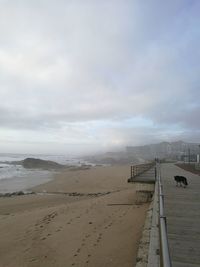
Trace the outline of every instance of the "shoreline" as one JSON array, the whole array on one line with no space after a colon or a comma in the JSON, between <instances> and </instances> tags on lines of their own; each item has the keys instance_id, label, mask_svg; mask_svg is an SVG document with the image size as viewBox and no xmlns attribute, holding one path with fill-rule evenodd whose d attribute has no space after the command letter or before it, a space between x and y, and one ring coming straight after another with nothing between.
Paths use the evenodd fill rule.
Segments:
<instances>
[{"instance_id":1,"label":"shoreline","mask_svg":"<svg viewBox=\"0 0 200 267\"><path fill-rule=\"evenodd\" d=\"M1 194L12 193L22 191L27 192L32 191L29 189L33 188L38 185L46 183L54 179L54 177L56 173L52 171L43 171L36 169L37 170L32 170L28 172L28 171L20 174L20 173L16 176L0 179L0 192Z\"/></svg>"},{"instance_id":2,"label":"shoreline","mask_svg":"<svg viewBox=\"0 0 200 267\"><path fill-rule=\"evenodd\" d=\"M15 154L5 155L1 154L0 157L0 193L10 193L18 191L27 191L31 188L36 186L47 182L53 179L56 174L62 172L65 168L76 169L82 167L89 167L85 161L81 159L70 158L64 155L60 156L52 155L39 155L23 154L25 155ZM92 164L89 165L92 166Z\"/></svg>"},{"instance_id":3,"label":"shoreline","mask_svg":"<svg viewBox=\"0 0 200 267\"><path fill-rule=\"evenodd\" d=\"M0 199L0 232L1 236L0 245L0 266L9 267L13 266L18 267L24 266L31 267L62 267L66 266L85 267L97 267L104 266L117 267L121 266L128 267L132 267L136 260L137 251L149 203L138 205L135 204L135 186L127 183L127 179L129 172L129 165L120 165L122 166L95 167L88 170L66 171L56 175L55 179L47 183L30 188L38 193L34 195L27 195ZM43 194L44 190L49 193Z\"/></svg>"},{"instance_id":4,"label":"shoreline","mask_svg":"<svg viewBox=\"0 0 200 267\"><path fill-rule=\"evenodd\" d=\"M24 192L24 194L28 194L30 192L34 191L34 188L36 188L42 185L52 181L56 179L60 176L60 174L67 171L67 172L72 173L78 171L84 171L93 168L97 167L97 166L89 165L83 165L79 166L73 165L69 165L71 166L66 166L65 168L51 169L52 168L45 169L39 168L25 169L25 172L22 172L20 177L20 173L18 174L19 176L15 176L8 178L4 178L0 179L0 195L14 195L19 192ZM104 167L106 166L100 165L99 164L98 167Z\"/></svg>"},{"instance_id":5,"label":"shoreline","mask_svg":"<svg viewBox=\"0 0 200 267\"><path fill-rule=\"evenodd\" d=\"M32 186L26 186L26 188L19 188L19 190L0 192L0 197L8 197L24 195L37 194L41 193L45 194L49 193L45 190L41 190L42 187L46 185L51 184L51 182L56 183L57 179L59 180L61 174L67 172L69 176L74 176L73 172L89 170L96 167L98 168L109 167L111 166L107 166L99 165L97 166L90 166L90 168L86 168L81 166L70 166L73 168L68 168L57 170L45 170L49 172L48 176L45 177L45 180L39 180L36 185ZM72 192L67 192L58 191L54 192L48 192L51 194L75 194L77 193L80 197L82 193ZM10 178L10 180L5 179L1 179L8 182L12 180L12 181L16 178ZM31 169L31 171L41 172L40 171L40 169ZM31 177L32 181L36 178L35 177ZM94 193L90 193L88 194L92 194ZM96 193L99 194L101 193Z\"/></svg>"}]
</instances>

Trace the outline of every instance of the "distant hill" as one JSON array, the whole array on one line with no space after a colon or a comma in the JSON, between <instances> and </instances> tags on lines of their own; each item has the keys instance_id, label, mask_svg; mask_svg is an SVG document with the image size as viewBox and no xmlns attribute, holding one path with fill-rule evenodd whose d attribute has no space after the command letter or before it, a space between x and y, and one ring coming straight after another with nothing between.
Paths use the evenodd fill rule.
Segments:
<instances>
[{"instance_id":1,"label":"distant hill","mask_svg":"<svg viewBox=\"0 0 200 267\"><path fill-rule=\"evenodd\" d=\"M156 158L168 160L176 160L189 161L189 156L191 162L197 160L197 155L200 151L199 143L188 143L180 140L175 142L163 142L159 143L140 146L127 146L124 151L112 152L112 151L96 155L86 156L83 159L87 161L96 164L109 164L113 165L118 164L142 164L146 162L154 160Z\"/></svg>"},{"instance_id":2,"label":"distant hill","mask_svg":"<svg viewBox=\"0 0 200 267\"><path fill-rule=\"evenodd\" d=\"M143 163L146 161L138 157L128 157L127 152L125 151L121 151L119 152L109 152L97 155L89 156L85 156L87 157L83 158L89 162L96 164L107 164L111 165L130 164L138 164Z\"/></svg>"},{"instance_id":3,"label":"distant hill","mask_svg":"<svg viewBox=\"0 0 200 267\"><path fill-rule=\"evenodd\" d=\"M126 147L126 151L129 158L133 158L137 157L142 158L146 160L155 158L156 157L163 159L161 158L166 158L180 160L184 158L185 157L193 157L197 154L199 153L199 144L197 143L188 143L181 141L178 141L174 142L162 142L160 143L141 146L130 146Z\"/></svg>"}]
</instances>

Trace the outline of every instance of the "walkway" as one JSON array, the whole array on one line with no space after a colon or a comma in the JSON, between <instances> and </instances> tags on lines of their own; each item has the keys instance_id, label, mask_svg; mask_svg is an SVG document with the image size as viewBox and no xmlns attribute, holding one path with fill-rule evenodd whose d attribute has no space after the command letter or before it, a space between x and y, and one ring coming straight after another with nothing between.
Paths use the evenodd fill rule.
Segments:
<instances>
[{"instance_id":1,"label":"walkway","mask_svg":"<svg viewBox=\"0 0 200 267\"><path fill-rule=\"evenodd\" d=\"M183 170L173 164L162 164L161 169L161 175L163 186L165 206L165 213L167 217L168 234L170 251L171 256L172 260L172 267L200 267L200 176L191 173ZM186 188L180 187L176 187L176 184L174 180L174 175L182 175L188 178L189 186Z\"/></svg>"}]
</instances>

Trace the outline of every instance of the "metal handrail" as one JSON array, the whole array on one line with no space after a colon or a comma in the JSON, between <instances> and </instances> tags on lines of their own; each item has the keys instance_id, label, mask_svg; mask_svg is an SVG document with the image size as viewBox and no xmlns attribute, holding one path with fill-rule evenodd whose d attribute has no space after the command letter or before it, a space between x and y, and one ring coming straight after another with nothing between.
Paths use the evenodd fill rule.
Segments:
<instances>
[{"instance_id":1,"label":"metal handrail","mask_svg":"<svg viewBox=\"0 0 200 267\"><path fill-rule=\"evenodd\" d=\"M159 163L157 163L156 168L157 169L156 171L157 177L156 177L158 184L158 188L159 206L159 221L160 239L160 249L161 253L160 258L160 266L163 267L172 267L171 259L170 256L168 240L167 233L167 222L166 217L164 213L164 200L163 189L161 179L160 171L160 167Z\"/></svg>"}]
</instances>

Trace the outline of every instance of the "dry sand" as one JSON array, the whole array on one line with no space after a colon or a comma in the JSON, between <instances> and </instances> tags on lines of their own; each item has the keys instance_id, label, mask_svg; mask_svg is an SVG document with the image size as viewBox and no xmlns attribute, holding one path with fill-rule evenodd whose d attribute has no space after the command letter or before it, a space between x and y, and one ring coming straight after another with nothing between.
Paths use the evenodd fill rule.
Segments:
<instances>
[{"instance_id":1,"label":"dry sand","mask_svg":"<svg viewBox=\"0 0 200 267\"><path fill-rule=\"evenodd\" d=\"M126 183L129 175L129 166L114 166L112 167L96 167L89 170L79 171L65 171L59 175L52 181L43 185L37 186L34 190L38 192L74 192L81 193L81 195L72 196L61 194L52 194L20 196L0 199L0 267L68 267L73 266L86 267L133 267L136 260L136 254L139 240L141 236L148 204L140 205L135 205L135 192L134 185ZM102 193L102 195L95 196L94 194Z\"/></svg>"}]
</instances>

